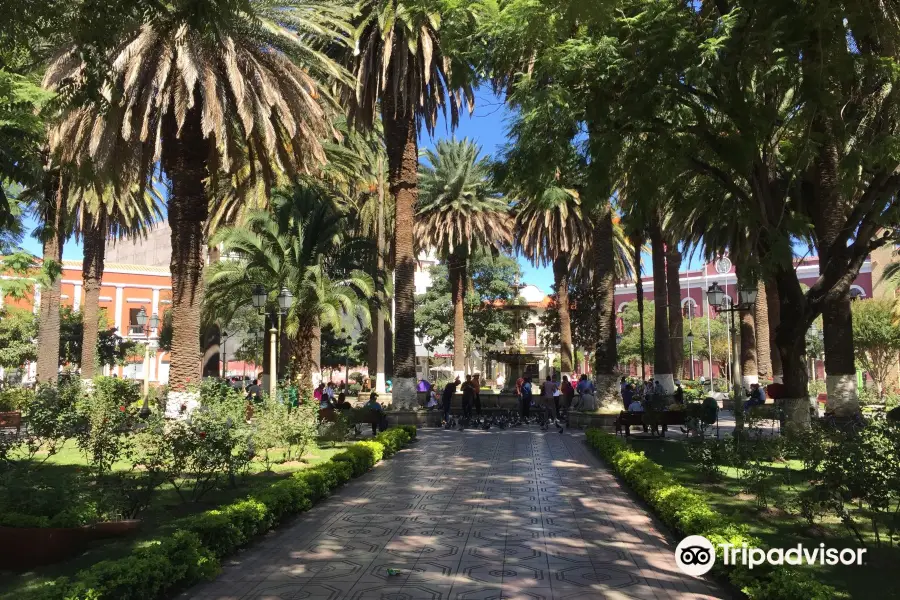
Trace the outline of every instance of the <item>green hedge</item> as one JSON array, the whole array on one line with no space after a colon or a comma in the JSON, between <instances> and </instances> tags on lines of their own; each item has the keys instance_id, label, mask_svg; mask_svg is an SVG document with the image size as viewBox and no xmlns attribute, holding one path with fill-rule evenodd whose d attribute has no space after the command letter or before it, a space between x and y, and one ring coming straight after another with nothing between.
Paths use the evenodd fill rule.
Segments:
<instances>
[{"instance_id":1,"label":"green hedge","mask_svg":"<svg viewBox=\"0 0 900 600\"><path fill-rule=\"evenodd\" d=\"M838 595L833 587L818 582L805 572L786 566L749 568L739 565L724 566L718 544L730 543L738 547L744 544L761 548L765 547L759 539L748 534L745 527L732 522L723 515L710 508L703 496L678 483L659 465L646 457L643 452L634 452L620 438L596 429L587 429L586 434L588 442L615 471L651 506L658 517L681 536L703 535L717 547L718 559L713 570L718 576L726 577L750 598L761 600L830 600Z\"/></svg>"},{"instance_id":2,"label":"green hedge","mask_svg":"<svg viewBox=\"0 0 900 600\"><path fill-rule=\"evenodd\" d=\"M383 458L392 455L411 440L409 428L388 429L377 436L374 441L356 442L324 463L296 473L227 506L178 520L157 540L147 542L127 556L119 559L102 561L78 573L72 579L64 578L32 584L28 589L3 596L5 600L140 600L164 598L181 589L218 574L221 559L277 525L285 519L304 511L352 478L363 474Z\"/></svg>"}]
</instances>

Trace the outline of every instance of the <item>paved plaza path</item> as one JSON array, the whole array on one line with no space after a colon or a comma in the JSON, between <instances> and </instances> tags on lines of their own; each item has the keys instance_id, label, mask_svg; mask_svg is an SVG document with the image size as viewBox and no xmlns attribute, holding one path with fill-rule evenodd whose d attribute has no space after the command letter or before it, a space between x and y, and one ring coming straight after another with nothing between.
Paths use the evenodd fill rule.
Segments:
<instances>
[{"instance_id":1,"label":"paved plaza path","mask_svg":"<svg viewBox=\"0 0 900 600\"><path fill-rule=\"evenodd\" d=\"M481 431L420 430L418 441L301 516L229 560L217 580L192 589L181 597L198 599L297 600L385 599L390 600L610 599L723 598L726 594L705 582L682 575L674 563L673 548L656 523L589 451L581 433L544 433L535 428ZM388 569L397 569L400 575L389 575Z\"/></svg>"}]
</instances>

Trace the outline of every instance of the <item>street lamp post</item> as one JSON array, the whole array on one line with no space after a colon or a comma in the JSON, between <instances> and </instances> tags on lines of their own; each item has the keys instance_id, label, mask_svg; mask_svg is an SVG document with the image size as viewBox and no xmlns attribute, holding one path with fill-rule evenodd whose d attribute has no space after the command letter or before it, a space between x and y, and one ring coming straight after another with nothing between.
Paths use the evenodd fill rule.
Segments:
<instances>
[{"instance_id":1,"label":"street lamp post","mask_svg":"<svg viewBox=\"0 0 900 600\"><path fill-rule=\"evenodd\" d=\"M735 330L735 313L751 310L756 303L757 287L745 284L739 289L737 305L726 307L725 294L724 290L719 286L717 282L713 282L707 292L709 304L714 307L720 312L730 313L731 317L730 326L732 345L732 366L731 364L733 391L736 398L742 387L740 372L740 353Z\"/></svg>"},{"instance_id":2,"label":"street lamp post","mask_svg":"<svg viewBox=\"0 0 900 600\"><path fill-rule=\"evenodd\" d=\"M144 307L142 307L136 317L137 323L140 328L146 332L147 336L143 365L143 385L142 389L144 398L144 404L139 414L144 418L150 415L149 402L149 385L150 377L149 373L150 359L151 335L156 333L160 321L157 313L154 312L149 319Z\"/></svg>"},{"instance_id":3,"label":"street lamp post","mask_svg":"<svg viewBox=\"0 0 900 600\"><path fill-rule=\"evenodd\" d=\"M222 342L221 349L222 347L222 375L223 379L227 377L227 367L228 363L227 358L227 345L228 333L223 330L221 334Z\"/></svg>"},{"instance_id":4,"label":"street lamp post","mask_svg":"<svg viewBox=\"0 0 900 600\"><path fill-rule=\"evenodd\" d=\"M695 373L694 370L694 351L693 346L694 336L691 329L685 338L689 341L690 355L690 372L691 380L694 380Z\"/></svg>"},{"instance_id":5,"label":"street lamp post","mask_svg":"<svg viewBox=\"0 0 900 600\"><path fill-rule=\"evenodd\" d=\"M272 338L270 350L271 354L270 360L272 373L270 377L269 386L269 393L270 397L274 398L276 394L278 374L278 368L277 353L280 348L280 334L282 327L282 318L286 315L293 304L294 298L292 293L284 286L277 296L278 308L277 330L274 326L275 324L273 321L273 327L270 331Z\"/></svg>"}]
</instances>

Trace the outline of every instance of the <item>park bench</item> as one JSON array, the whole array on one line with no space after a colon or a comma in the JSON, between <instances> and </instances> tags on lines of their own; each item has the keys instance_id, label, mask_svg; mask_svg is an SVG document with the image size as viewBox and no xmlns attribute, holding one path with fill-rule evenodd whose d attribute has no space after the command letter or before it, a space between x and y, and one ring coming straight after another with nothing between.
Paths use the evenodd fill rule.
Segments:
<instances>
[{"instance_id":1,"label":"park bench","mask_svg":"<svg viewBox=\"0 0 900 600\"><path fill-rule=\"evenodd\" d=\"M686 413L684 410L670 410L666 411L657 411L633 412L621 411L615 423L615 430L616 434L623 433L626 437L630 436L630 428L633 426L640 426L650 428L654 435L659 435L664 436L668 426L672 426L677 425L681 426L685 425Z\"/></svg>"},{"instance_id":2,"label":"park bench","mask_svg":"<svg viewBox=\"0 0 900 600\"><path fill-rule=\"evenodd\" d=\"M22 418L21 412L16 411L14 412L0 412L0 429L15 429L16 435L18 436L21 430Z\"/></svg>"}]
</instances>

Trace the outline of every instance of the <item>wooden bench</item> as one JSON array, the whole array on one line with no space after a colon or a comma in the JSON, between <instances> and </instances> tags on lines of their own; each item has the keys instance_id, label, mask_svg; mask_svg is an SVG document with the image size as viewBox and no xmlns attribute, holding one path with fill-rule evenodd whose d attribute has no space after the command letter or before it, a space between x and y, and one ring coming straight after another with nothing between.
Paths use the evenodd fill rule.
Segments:
<instances>
[{"instance_id":1,"label":"wooden bench","mask_svg":"<svg viewBox=\"0 0 900 600\"><path fill-rule=\"evenodd\" d=\"M15 429L17 437L20 434L21 430L22 417L21 412L16 411L14 412L0 412L0 429Z\"/></svg>"},{"instance_id":2,"label":"wooden bench","mask_svg":"<svg viewBox=\"0 0 900 600\"><path fill-rule=\"evenodd\" d=\"M681 426L685 425L686 414L684 410L670 410L666 411L631 412L621 411L615 423L615 434L623 433L626 437L630 436L630 428L633 426L639 426L646 427L652 430L653 434L664 436L669 425L677 425ZM660 424L662 427L660 431Z\"/></svg>"}]
</instances>

